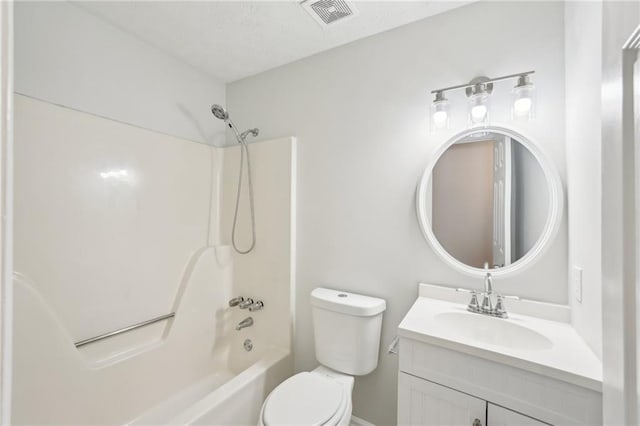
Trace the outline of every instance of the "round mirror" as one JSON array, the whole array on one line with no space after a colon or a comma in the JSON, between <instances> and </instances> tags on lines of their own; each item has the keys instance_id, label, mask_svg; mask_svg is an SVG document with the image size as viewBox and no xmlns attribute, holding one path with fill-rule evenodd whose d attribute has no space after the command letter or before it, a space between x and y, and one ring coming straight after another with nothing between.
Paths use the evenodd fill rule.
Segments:
<instances>
[{"instance_id":1,"label":"round mirror","mask_svg":"<svg viewBox=\"0 0 640 426\"><path fill-rule=\"evenodd\" d=\"M417 200L418 218L426 239L443 259L466 274L474 276L484 275L487 267L494 276L505 276L524 269L547 248L559 227L563 203L562 186L557 170L533 142L512 130L500 127L489 127L480 129L470 129L456 135L440 147L425 171L418 187Z\"/></svg>"}]
</instances>

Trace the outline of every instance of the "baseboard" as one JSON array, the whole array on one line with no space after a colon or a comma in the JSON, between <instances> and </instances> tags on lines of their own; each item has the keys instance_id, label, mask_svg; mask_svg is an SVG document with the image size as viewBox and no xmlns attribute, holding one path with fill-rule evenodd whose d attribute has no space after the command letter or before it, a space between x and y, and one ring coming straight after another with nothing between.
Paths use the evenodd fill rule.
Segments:
<instances>
[{"instance_id":1,"label":"baseboard","mask_svg":"<svg viewBox=\"0 0 640 426\"><path fill-rule=\"evenodd\" d=\"M375 426L374 424L353 415L352 415L350 423L350 426Z\"/></svg>"}]
</instances>

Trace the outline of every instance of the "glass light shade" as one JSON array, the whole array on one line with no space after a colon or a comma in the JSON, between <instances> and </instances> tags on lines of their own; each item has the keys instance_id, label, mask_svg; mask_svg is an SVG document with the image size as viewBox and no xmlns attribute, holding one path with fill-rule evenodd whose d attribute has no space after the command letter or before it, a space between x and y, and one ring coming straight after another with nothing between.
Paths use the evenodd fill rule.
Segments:
<instances>
[{"instance_id":1,"label":"glass light shade","mask_svg":"<svg viewBox=\"0 0 640 426\"><path fill-rule=\"evenodd\" d=\"M529 120L535 118L535 89L533 83L528 83L526 84L517 86L513 89L511 114L513 120Z\"/></svg>"},{"instance_id":2,"label":"glass light shade","mask_svg":"<svg viewBox=\"0 0 640 426\"><path fill-rule=\"evenodd\" d=\"M481 93L474 94L469 97L469 122L470 126L484 125L488 123L489 119L489 95L485 92L479 92Z\"/></svg>"},{"instance_id":3,"label":"glass light shade","mask_svg":"<svg viewBox=\"0 0 640 426\"><path fill-rule=\"evenodd\" d=\"M444 129L449 128L450 119L449 110L449 101L444 99L434 101L431 105L430 111L431 115L430 126L432 133L440 129Z\"/></svg>"}]
</instances>

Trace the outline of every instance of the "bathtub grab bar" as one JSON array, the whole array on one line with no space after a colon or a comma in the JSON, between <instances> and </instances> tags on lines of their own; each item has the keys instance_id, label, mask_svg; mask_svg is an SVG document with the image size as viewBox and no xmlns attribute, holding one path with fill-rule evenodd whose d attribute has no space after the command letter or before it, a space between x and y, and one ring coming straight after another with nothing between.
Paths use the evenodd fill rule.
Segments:
<instances>
[{"instance_id":1,"label":"bathtub grab bar","mask_svg":"<svg viewBox=\"0 0 640 426\"><path fill-rule=\"evenodd\" d=\"M74 343L75 347L78 348L84 345L117 335L139 328L167 319L171 318L175 316L175 312L167 314L155 318L113 331L109 332L93 337L82 340Z\"/></svg>"}]
</instances>

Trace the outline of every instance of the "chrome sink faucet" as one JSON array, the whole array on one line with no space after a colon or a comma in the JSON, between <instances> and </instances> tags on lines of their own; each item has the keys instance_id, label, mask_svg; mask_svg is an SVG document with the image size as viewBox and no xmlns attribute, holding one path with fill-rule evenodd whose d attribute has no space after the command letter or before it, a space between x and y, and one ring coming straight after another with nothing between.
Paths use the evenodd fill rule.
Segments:
<instances>
[{"instance_id":1,"label":"chrome sink faucet","mask_svg":"<svg viewBox=\"0 0 640 426\"><path fill-rule=\"evenodd\" d=\"M487 271L484 280L484 290L482 304L481 308L481 312L487 314L492 314L494 310L491 298L493 294L493 286L491 273Z\"/></svg>"},{"instance_id":2,"label":"chrome sink faucet","mask_svg":"<svg viewBox=\"0 0 640 426\"><path fill-rule=\"evenodd\" d=\"M493 288L493 283L491 273L487 271L484 280L484 292L482 292L482 301L479 305L478 298L478 294L475 290L457 289L457 291L462 291L471 293L471 299L466 309L470 312L482 314L500 318L507 318L508 316L504 303L505 298L516 300L520 299L516 296L505 296L496 293L496 298L495 307L492 301L492 297L494 293Z\"/></svg>"}]
</instances>

